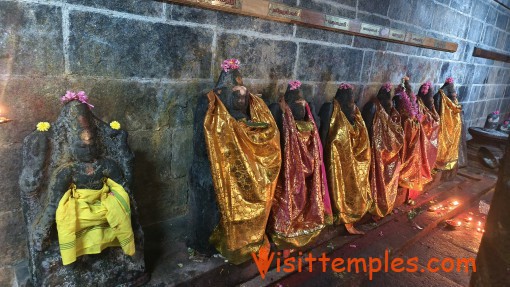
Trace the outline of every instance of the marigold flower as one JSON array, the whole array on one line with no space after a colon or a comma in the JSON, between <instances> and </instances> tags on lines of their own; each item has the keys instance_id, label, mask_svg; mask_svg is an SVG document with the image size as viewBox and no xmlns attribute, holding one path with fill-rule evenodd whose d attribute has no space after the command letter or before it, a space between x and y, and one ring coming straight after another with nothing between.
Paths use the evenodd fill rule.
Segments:
<instances>
[{"instance_id":1,"label":"marigold flower","mask_svg":"<svg viewBox=\"0 0 510 287\"><path fill-rule=\"evenodd\" d=\"M119 130L121 128L121 124L117 121L112 121L110 124L110 126L112 129Z\"/></svg>"},{"instance_id":2,"label":"marigold flower","mask_svg":"<svg viewBox=\"0 0 510 287\"><path fill-rule=\"evenodd\" d=\"M51 126L49 122L40 122L36 125L37 131L43 132L47 132L49 130Z\"/></svg>"}]
</instances>

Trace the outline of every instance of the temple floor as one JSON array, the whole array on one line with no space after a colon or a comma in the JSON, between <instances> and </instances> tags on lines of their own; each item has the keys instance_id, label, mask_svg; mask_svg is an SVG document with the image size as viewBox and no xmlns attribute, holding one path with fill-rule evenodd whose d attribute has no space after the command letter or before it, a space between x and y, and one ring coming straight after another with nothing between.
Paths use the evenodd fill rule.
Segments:
<instances>
[{"instance_id":1,"label":"temple floor","mask_svg":"<svg viewBox=\"0 0 510 287\"><path fill-rule=\"evenodd\" d=\"M326 272L322 272L322 263L314 262L311 273L304 259L302 272L278 272L276 268L276 258L281 258L282 268L284 259L276 255L264 279L262 279L255 263L251 260L237 266L229 263L218 255L210 258L197 254L183 243L169 242L152 242L148 238L147 243L146 259L153 277L146 286L346 286L467 286L473 266L469 266L469 272L457 271L448 272L440 271L436 273L425 270L430 258L475 258L481 239L486 216L480 212L480 201L490 204L497 178L497 171L485 168L475 162L475 158L470 157L468 167L459 169L457 173L436 174L436 180L427 186L425 192L415 199L414 205L402 204L396 208L392 214L376 222L366 215L356 227L365 232L364 236L348 235L343 225L326 227L315 241L302 250L302 260L311 253L318 259L324 252L328 258L365 258L368 263L370 258L383 258L387 249L390 260L397 257L406 260L413 257L418 257L417 272L375 272L371 281L368 272L333 272L329 263ZM461 223L459 227L453 228L444 221L451 219ZM291 254L297 260L299 255L297 251Z\"/></svg>"}]
</instances>

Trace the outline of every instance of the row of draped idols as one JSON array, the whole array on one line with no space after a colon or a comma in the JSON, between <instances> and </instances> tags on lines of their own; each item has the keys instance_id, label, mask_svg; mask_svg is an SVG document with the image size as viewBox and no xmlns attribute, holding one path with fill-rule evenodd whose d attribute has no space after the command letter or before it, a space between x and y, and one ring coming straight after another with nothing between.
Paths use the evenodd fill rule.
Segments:
<instances>
[{"instance_id":1,"label":"row of draped idols","mask_svg":"<svg viewBox=\"0 0 510 287\"><path fill-rule=\"evenodd\" d=\"M298 248L310 243L327 224L345 224L350 233L358 233L353 224L368 212L380 218L391 212L399 185L419 192L431 178L432 168L452 169L457 161L461 120L453 80L449 78L435 96L430 82L422 85L416 98L406 77L396 89L395 98L391 96L392 86L386 83L375 98L360 111L354 103L352 85L341 84L332 102L324 104L317 116L313 107L304 100L299 81L291 81L279 103L267 106L261 98L250 93L243 84L237 59L225 60L216 87L199 100L195 116L194 157L190 174L191 187L190 196L193 232L193 246L204 254L215 252L214 248L235 264L246 261L263 246L268 247L266 230L278 248ZM145 269L143 232L138 220L136 203L129 189L132 181L134 156L127 143L127 134L116 121L108 125L93 115L85 92L69 92L60 99L65 104L55 124L39 123L37 130L27 136L23 144L23 169L19 181L24 216L27 227L30 275L35 286L80 286L101 285L110 286L125 282L141 284L150 278Z\"/></svg>"},{"instance_id":2,"label":"row of draped idols","mask_svg":"<svg viewBox=\"0 0 510 287\"><path fill-rule=\"evenodd\" d=\"M332 102L323 104L317 116L313 106L304 100L300 81L291 81L278 103L267 106L261 98L250 93L243 83L237 59L223 61L221 74L215 88L199 101L195 115L194 156L191 172L191 210L195 230L191 245L200 252L211 254L217 250L232 263L239 264L247 260L261 248L270 248L267 233L278 249L300 248L312 242L325 226L332 224L344 224L349 233L361 234L353 225L369 212L377 219L388 215L393 209L399 186L409 189L408 198L415 198L431 180L434 169L451 170L457 164L461 131L461 107L457 102L453 79L449 77L436 94L430 81L421 86L417 95L413 93L407 76L398 84L392 98L392 84L383 84L375 98L359 110L354 101L353 86L341 83Z\"/></svg>"}]
</instances>

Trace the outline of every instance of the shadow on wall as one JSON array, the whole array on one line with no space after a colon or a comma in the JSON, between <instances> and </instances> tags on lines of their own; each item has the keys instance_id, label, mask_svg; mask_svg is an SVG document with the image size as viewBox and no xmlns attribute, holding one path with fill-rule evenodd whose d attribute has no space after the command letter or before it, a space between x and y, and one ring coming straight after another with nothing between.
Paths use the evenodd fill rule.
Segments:
<instances>
[{"instance_id":1,"label":"shadow on wall","mask_svg":"<svg viewBox=\"0 0 510 287\"><path fill-rule=\"evenodd\" d=\"M153 198L160 198L161 194L164 190L160 183L160 181L156 175L157 174L149 171L155 171L156 165L152 162L151 162L146 152L142 151L135 151L134 176L133 185L133 189L135 192L135 198L140 200L145 197L149 196ZM149 272L153 270L154 263L158 261L162 249L160 244L155 244L156 239L162 240L164 237L162 228L156 224L154 227L151 227L150 232L146 232L146 227L141 227L144 229L146 245L145 252L146 268ZM162 218L162 216L157 213L159 209L154 209L152 216L155 218ZM150 194L146 192L150 190Z\"/></svg>"}]
</instances>

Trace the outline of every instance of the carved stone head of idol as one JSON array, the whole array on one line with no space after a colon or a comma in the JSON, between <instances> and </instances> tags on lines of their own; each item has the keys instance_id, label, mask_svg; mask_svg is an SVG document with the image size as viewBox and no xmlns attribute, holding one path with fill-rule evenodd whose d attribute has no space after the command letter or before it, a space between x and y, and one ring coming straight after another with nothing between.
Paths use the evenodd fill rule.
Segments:
<instances>
[{"instance_id":1,"label":"carved stone head of idol","mask_svg":"<svg viewBox=\"0 0 510 287\"><path fill-rule=\"evenodd\" d=\"M306 116L306 102L302 94L301 88L301 82L297 81L291 81L288 85L284 97L285 101L289 107L295 120L304 120Z\"/></svg>"},{"instance_id":2,"label":"carved stone head of idol","mask_svg":"<svg viewBox=\"0 0 510 287\"><path fill-rule=\"evenodd\" d=\"M249 93L243 83L242 75L239 70L239 62L235 59L224 60L222 67L222 71L215 87L214 91L223 101L231 116L238 120L244 118L249 119L249 110L250 100Z\"/></svg>"},{"instance_id":3,"label":"carved stone head of idol","mask_svg":"<svg viewBox=\"0 0 510 287\"><path fill-rule=\"evenodd\" d=\"M433 110L434 108L434 99L433 97L434 95L432 82L428 81L427 82L421 85L418 92L418 97L422 100L424 104L429 110Z\"/></svg>"},{"instance_id":4,"label":"carved stone head of idol","mask_svg":"<svg viewBox=\"0 0 510 287\"><path fill-rule=\"evenodd\" d=\"M457 93L454 84L454 80L452 77L448 77L445 82L443 86L441 88L449 99L451 100L455 100L457 97Z\"/></svg>"},{"instance_id":5,"label":"carved stone head of idol","mask_svg":"<svg viewBox=\"0 0 510 287\"><path fill-rule=\"evenodd\" d=\"M388 82L383 85L379 90L377 97L382 106L388 114L390 113L393 106L393 105L391 93L392 84Z\"/></svg>"},{"instance_id":6,"label":"carved stone head of idol","mask_svg":"<svg viewBox=\"0 0 510 287\"><path fill-rule=\"evenodd\" d=\"M355 106L356 108L354 96L353 89L352 85L342 83L339 87L335 96L335 100L336 100L340 103L342 111L347 118L351 124L354 124L355 114Z\"/></svg>"},{"instance_id":7,"label":"carved stone head of idol","mask_svg":"<svg viewBox=\"0 0 510 287\"><path fill-rule=\"evenodd\" d=\"M70 123L70 129L69 142L71 154L74 159L79 162L84 162L88 163L96 160L98 156L97 143L96 136L97 138L96 126L89 108L86 104L81 103L77 101L72 101L66 105L71 105L70 110L72 117Z\"/></svg>"}]
</instances>

